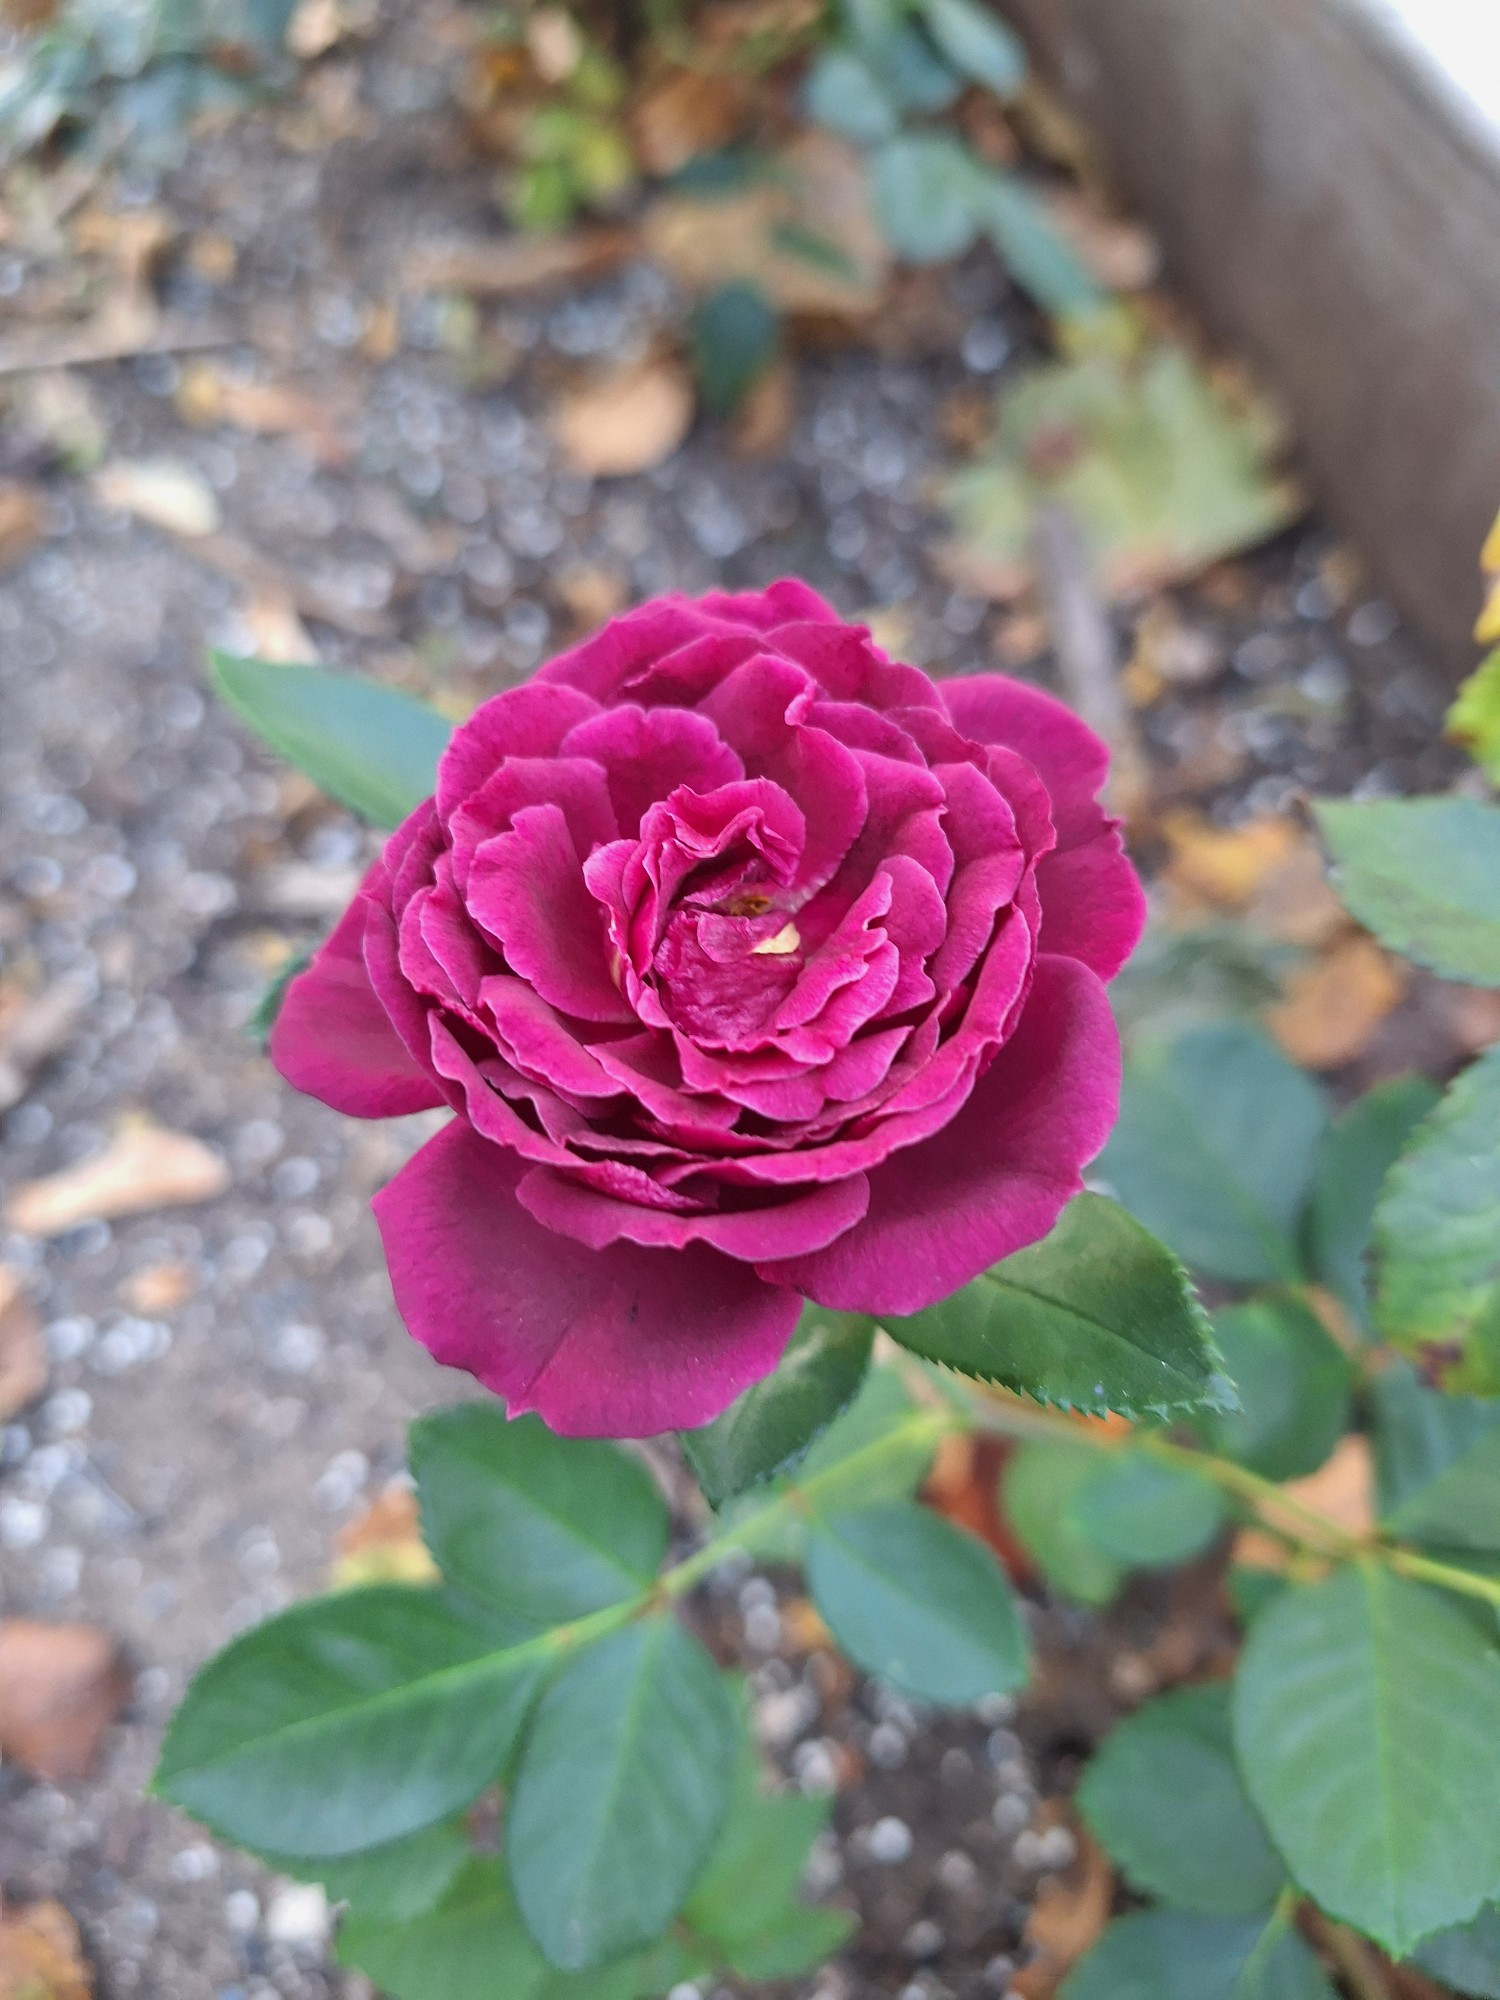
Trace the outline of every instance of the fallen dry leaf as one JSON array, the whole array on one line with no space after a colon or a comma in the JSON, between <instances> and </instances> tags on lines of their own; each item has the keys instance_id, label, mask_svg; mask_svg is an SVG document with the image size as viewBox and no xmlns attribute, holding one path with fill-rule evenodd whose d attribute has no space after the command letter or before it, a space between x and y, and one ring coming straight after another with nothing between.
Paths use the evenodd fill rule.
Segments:
<instances>
[{"instance_id":1,"label":"fallen dry leaf","mask_svg":"<svg viewBox=\"0 0 1500 2000\"><path fill-rule=\"evenodd\" d=\"M43 1393L48 1381L48 1361L39 1314L23 1288L18 1274L7 1265L0 1264L0 1422L8 1421Z\"/></svg>"},{"instance_id":2,"label":"fallen dry leaf","mask_svg":"<svg viewBox=\"0 0 1500 2000\"><path fill-rule=\"evenodd\" d=\"M1323 1514L1354 1535L1372 1534L1375 1525L1373 1457L1368 1439L1363 1434L1351 1434L1343 1438L1323 1466L1307 1477L1286 1483L1282 1490L1296 1501Z\"/></svg>"},{"instance_id":3,"label":"fallen dry leaf","mask_svg":"<svg viewBox=\"0 0 1500 2000\"><path fill-rule=\"evenodd\" d=\"M0 992L0 1112L19 1102L36 1070L62 1048L96 993L95 980L74 975L64 976L38 994Z\"/></svg>"},{"instance_id":4,"label":"fallen dry leaf","mask_svg":"<svg viewBox=\"0 0 1500 2000\"><path fill-rule=\"evenodd\" d=\"M1050 1801L1042 1808L1038 1819L1070 1827L1077 1844L1076 1858L1067 1870L1041 1879L1024 1935L1036 1955L1012 1980L1012 1989L1026 2000L1050 2000L1071 1967L1097 1942L1109 1919L1114 1899L1115 1877L1107 1857L1085 1828L1059 1804Z\"/></svg>"},{"instance_id":5,"label":"fallen dry leaf","mask_svg":"<svg viewBox=\"0 0 1500 2000\"><path fill-rule=\"evenodd\" d=\"M417 1496L408 1482L397 1480L388 1485L360 1517L343 1527L336 1540L337 1556L330 1577L334 1588L350 1588L376 1583L429 1583L440 1574L422 1539Z\"/></svg>"},{"instance_id":6,"label":"fallen dry leaf","mask_svg":"<svg viewBox=\"0 0 1500 2000\"><path fill-rule=\"evenodd\" d=\"M999 1480L1011 1446L1002 1438L972 1433L950 1433L942 1439L922 1491L923 1502L951 1521L987 1542L1000 1558L1013 1579L1022 1584L1035 1574L1035 1564L1011 1530L999 1504Z\"/></svg>"},{"instance_id":7,"label":"fallen dry leaf","mask_svg":"<svg viewBox=\"0 0 1500 2000\"><path fill-rule=\"evenodd\" d=\"M1444 984L1437 988L1436 998L1445 1015L1449 1032L1461 1050L1468 1054L1478 1054L1500 1039L1500 992L1490 989Z\"/></svg>"},{"instance_id":8,"label":"fallen dry leaf","mask_svg":"<svg viewBox=\"0 0 1500 2000\"><path fill-rule=\"evenodd\" d=\"M1138 222L1112 215L1086 193L1074 188L1060 187L1048 194L1047 207L1051 221L1097 279L1111 292L1141 291L1154 282L1161 268L1161 248L1153 234Z\"/></svg>"},{"instance_id":9,"label":"fallen dry leaf","mask_svg":"<svg viewBox=\"0 0 1500 2000\"><path fill-rule=\"evenodd\" d=\"M651 360L608 371L566 394L552 412L552 428L571 470L596 478L635 474L661 464L679 448L691 425L694 407L693 388L684 370L667 360Z\"/></svg>"},{"instance_id":10,"label":"fallen dry leaf","mask_svg":"<svg viewBox=\"0 0 1500 2000\"><path fill-rule=\"evenodd\" d=\"M560 572L554 580L553 589L581 635L595 630L624 608L630 596L629 580L622 571L597 565L574 565Z\"/></svg>"},{"instance_id":11,"label":"fallen dry leaf","mask_svg":"<svg viewBox=\"0 0 1500 2000\"><path fill-rule=\"evenodd\" d=\"M402 278L405 289L422 292L458 292L482 296L505 296L608 271L629 258L639 246L635 231L624 227L605 227L555 236L516 235L492 240L439 244L416 250L403 267Z\"/></svg>"},{"instance_id":12,"label":"fallen dry leaf","mask_svg":"<svg viewBox=\"0 0 1500 2000\"><path fill-rule=\"evenodd\" d=\"M761 458L773 455L784 448L796 419L795 375L789 363L782 358L760 375L749 388L734 415L730 440L733 453L740 458Z\"/></svg>"},{"instance_id":13,"label":"fallen dry leaf","mask_svg":"<svg viewBox=\"0 0 1500 2000\"><path fill-rule=\"evenodd\" d=\"M865 165L856 150L825 133L809 132L775 155L763 180L743 192L715 199L662 195L647 212L642 225L646 253L666 267L688 291L702 295L735 278L753 282L782 312L864 319L880 305L892 256L872 216Z\"/></svg>"},{"instance_id":14,"label":"fallen dry leaf","mask_svg":"<svg viewBox=\"0 0 1500 2000\"><path fill-rule=\"evenodd\" d=\"M23 1233L45 1237L59 1234L88 1219L105 1219L159 1208L189 1205L216 1198L230 1186L230 1169L219 1154L199 1140L140 1118L124 1124L104 1151L59 1172L17 1187L5 1207L6 1221Z\"/></svg>"},{"instance_id":15,"label":"fallen dry leaf","mask_svg":"<svg viewBox=\"0 0 1500 2000\"><path fill-rule=\"evenodd\" d=\"M1409 984L1403 967L1370 938L1355 934L1309 965L1296 969L1286 979L1286 998L1266 1010L1262 1018L1279 1044L1294 1061L1310 1069L1333 1069L1358 1057L1379 1025L1403 998Z\"/></svg>"},{"instance_id":16,"label":"fallen dry leaf","mask_svg":"<svg viewBox=\"0 0 1500 2000\"><path fill-rule=\"evenodd\" d=\"M134 1312L149 1318L173 1311L191 1297L195 1284L192 1268L181 1261L167 1260L135 1271L122 1280L118 1288L120 1299Z\"/></svg>"},{"instance_id":17,"label":"fallen dry leaf","mask_svg":"<svg viewBox=\"0 0 1500 2000\"><path fill-rule=\"evenodd\" d=\"M101 467L94 477L94 491L103 504L129 513L150 524L190 538L204 537L217 532L221 518L217 499L204 477L194 467L166 457L136 460L114 460Z\"/></svg>"},{"instance_id":18,"label":"fallen dry leaf","mask_svg":"<svg viewBox=\"0 0 1500 2000\"><path fill-rule=\"evenodd\" d=\"M0 1625L0 1753L48 1782L65 1783L84 1778L92 1768L107 1730L130 1694L131 1679L116 1641L107 1633L93 1626L12 1618Z\"/></svg>"},{"instance_id":19,"label":"fallen dry leaf","mask_svg":"<svg viewBox=\"0 0 1500 2000\"><path fill-rule=\"evenodd\" d=\"M262 591L253 594L241 612L250 642L249 650L254 657L281 664L316 664L320 655L293 603L283 596Z\"/></svg>"},{"instance_id":20,"label":"fallen dry leaf","mask_svg":"<svg viewBox=\"0 0 1500 2000\"><path fill-rule=\"evenodd\" d=\"M324 465L340 464L348 458L348 447L332 422L325 400L282 383L241 381L211 362L202 359L184 367L175 396L176 408L185 421L198 426L225 424L256 434L294 436L317 462Z\"/></svg>"},{"instance_id":21,"label":"fallen dry leaf","mask_svg":"<svg viewBox=\"0 0 1500 2000\"><path fill-rule=\"evenodd\" d=\"M810 1598L802 1595L786 1599L779 1607L784 1641L790 1651L798 1655L828 1650L833 1645L832 1635Z\"/></svg>"},{"instance_id":22,"label":"fallen dry leaf","mask_svg":"<svg viewBox=\"0 0 1500 2000\"><path fill-rule=\"evenodd\" d=\"M0 572L15 566L29 554L45 533L49 518L46 500L40 489L32 485L12 480L0 480Z\"/></svg>"},{"instance_id":23,"label":"fallen dry leaf","mask_svg":"<svg viewBox=\"0 0 1500 2000\"><path fill-rule=\"evenodd\" d=\"M737 132L745 102L744 84L729 75L676 67L649 84L635 105L630 126L639 160L649 173L663 177L677 172L698 156L723 148Z\"/></svg>"},{"instance_id":24,"label":"fallen dry leaf","mask_svg":"<svg viewBox=\"0 0 1500 2000\"><path fill-rule=\"evenodd\" d=\"M64 1906L51 1899L9 1909L0 1907L0 2000L90 2000L93 1987L78 1928Z\"/></svg>"},{"instance_id":25,"label":"fallen dry leaf","mask_svg":"<svg viewBox=\"0 0 1500 2000\"><path fill-rule=\"evenodd\" d=\"M286 30L285 40L288 51L302 61L314 60L335 46L347 30L338 0L298 0Z\"/></svg>"}]
</instances>

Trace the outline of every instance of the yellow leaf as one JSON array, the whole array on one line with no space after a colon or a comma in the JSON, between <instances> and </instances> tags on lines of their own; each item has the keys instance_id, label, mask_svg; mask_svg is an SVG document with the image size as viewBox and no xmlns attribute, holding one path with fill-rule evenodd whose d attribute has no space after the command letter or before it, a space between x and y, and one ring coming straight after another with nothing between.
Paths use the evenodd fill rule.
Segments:
<instances>
[{"instance_id":1,"label":"yellow leaf","mask_svg":"<svg viewBox=\"0 0 1500 2000\"><path fill-rule=\"evenodd\" d=\"M48 1237L63 1233L84 1221L201 1202L221 1195L230 1186L230 1171L221 1156L198 1139L166 1129L144 1118L125 1124L104 1151L59 1172L15 1188L4 1211L9 1225L26 1234Z\"/></svg>"},{"instance_id":2,"label":"yellow leaf","mask_svg":"<svg viewBox=\"0 0 1500 2000\"><path fill-rule=\"evenodd\" d=\"M1360 1055L1375 1030L1405 995L1407 981L1402 967L1368 937L1354 935L1321 958L1288 976L1286 999L1265 1011L1265 1023L1289 1057L1306 1068L1336 1068Z\"/></svg>"},{"instance_id":3,"label":"yellow leaf","mask_svg":"<svg viewBox=\"0 0 1500 2000\"><path fill-rule=\"evenodd\" d=\"M1500 575L1496 577L1490 587L1486 602L1475 627L1476 642L1483 644L1493 644L1500 641Z\"/></svg>"},{"instance_id":4,"label":"yellow leaf","mask_svg":"<svg viewBox=\"0 0 1500 2000\"><path fill-rule=\"evenodd\" d=\"M1491 654L1460 686L1458 694L1445 719L1445 731L1453 739L1462 743L1493 783L1500 783L1500 649Z\"/></svg>"}]
</instances>

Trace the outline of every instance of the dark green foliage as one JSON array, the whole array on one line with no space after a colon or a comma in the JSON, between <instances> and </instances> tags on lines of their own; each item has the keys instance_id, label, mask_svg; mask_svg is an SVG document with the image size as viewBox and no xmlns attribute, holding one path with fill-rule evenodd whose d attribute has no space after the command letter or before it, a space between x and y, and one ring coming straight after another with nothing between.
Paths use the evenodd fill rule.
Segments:
<instances>
[{"instance_id":1,"label":"dark green foliage","mask_svg":"<svg viewBox=\"0 0 1500 2000\"><path fill-rule=\"evenodd\" d=\"M1092 1413L1179 1415L1233 1400L1218 1363L1206 1318L1178 1261L1118 1204L1086 1193L1072 1201L1049 1238L1001 1262L948 1299L909 1318L888 1323L893 1337L924 1357L1048 1402Z\"/></svg>"}]
</instances>

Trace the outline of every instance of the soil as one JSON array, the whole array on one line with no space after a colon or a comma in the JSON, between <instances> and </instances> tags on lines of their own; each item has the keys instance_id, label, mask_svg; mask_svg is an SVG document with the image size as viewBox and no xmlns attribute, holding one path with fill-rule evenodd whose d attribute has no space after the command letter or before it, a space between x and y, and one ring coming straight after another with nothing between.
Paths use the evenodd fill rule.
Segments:
<instances>
[{"instance_id":1,"label":"soil","mask_svg":"<svg viewBox=\"0 0 1500 2000\"><path fill-rule=\"evenodd\" d=\"M123 1113L142 1110L223 1150L234 1184L212 1204L81 1226L50 1242L0 1236L0 1259L21 1270L44 1314L53 1372L46 1399L0 1433L0 1610L103 1624L128 1647L135 1692L94 1779L58 1788L0 1770L0 1882L9 1895L58 1895L82 1922L105 2000L297 2000L364 1989L326 1966L319 1913L143 1793L162 1725L194 1668L236 1631L321 1584L336 1532L400 1469L405 1421L466 1389L409 1341L396 1318L366 1202L430 1126L353 1124L283 1088L244 1028L280 945L312 941L342 905L371 838L262 754L205 688L204 642L246 647L239 588L182 541L104 508L86 481L52 473L53 533L0 583L0 968L94 982L85 1020L3 1125L3 1190L88 1155ZM167 304L190 320L231 329L230 362L294 377L330 410L352 445L347 464L319 466L304 440L187 429L172 404L182 364L168 355L90 370L119 457L173 456L207 476L232 534L342 607L342 624L309 621L321 653L459 704L523 676L576 630L577 572L601 572L630 598L801 574L848 612L898 609L908 654L942 673L994 667L1001 614L949 588L933 566L929 479L946 460L944 407L1034 346L1033 326L993 261L973 259L930 282L929 332L886 354L853 344L799 359L796 420L783 453L745 461L708 422L659 470L592 484L560 468L545 421L557 380L588 359L646 348L680 324L685 303L646 265L494 309L483 355L455 353L440 305L408 300L391 357L368 360L362 334L406 253L435 236L494 229L488 166L471 159L418 11L354 61L365 133L301 151L272 111L201 142L160 195L182 228L233 239L236 275L212 285L181 259L165 278ZM793 1783L842 1786L822 1884L859 1905L859 1944L801 1991L832 2000L973 2000L1007 1993L1037 1879L1070 1859L1070 1836L1035 1830L1033 1803L1067 1790L1078 1759L1119 1704L1143 1692L1176 1614L1164 1585L1131 1596L1103 1642L1097 1620L1037 1606L1049 1664L1037 1695L957 1719L926 1714L796 1648L783 1579L727 1578L704 1612L753 1669L764 1733ZM1411 791L1447 782L1454 764L1437 740L1446 691L1372 591L1328 589L1332 529L1318 520L1178 600L1222 662L1201 687L1157 702L1144 725L1166 789L1229 822L1306 789ZM180 1265L181 1304L142 1311L133 1278Z\"/></svg>"}]
</instances>

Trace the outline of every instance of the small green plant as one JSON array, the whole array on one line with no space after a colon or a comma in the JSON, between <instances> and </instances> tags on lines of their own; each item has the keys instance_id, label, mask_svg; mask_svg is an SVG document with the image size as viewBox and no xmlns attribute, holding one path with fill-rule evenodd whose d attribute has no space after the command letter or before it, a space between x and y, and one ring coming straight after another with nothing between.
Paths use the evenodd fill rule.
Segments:
<instances>
[{"instance_id":1,"label":"small green plant","mask_svg":"<svg viewBox=\"0 0 1500 2000\"><path fill-rule=\"evenodd\" d=\"M127 155L151 168L176 164L199 117L240 108L288 78L293 66L284 46L295 0L61 0L49 19L22 37L8 64L0 65L0 164L55 139L73 139L92 157Z\"/></svg>"}]
</instances>

